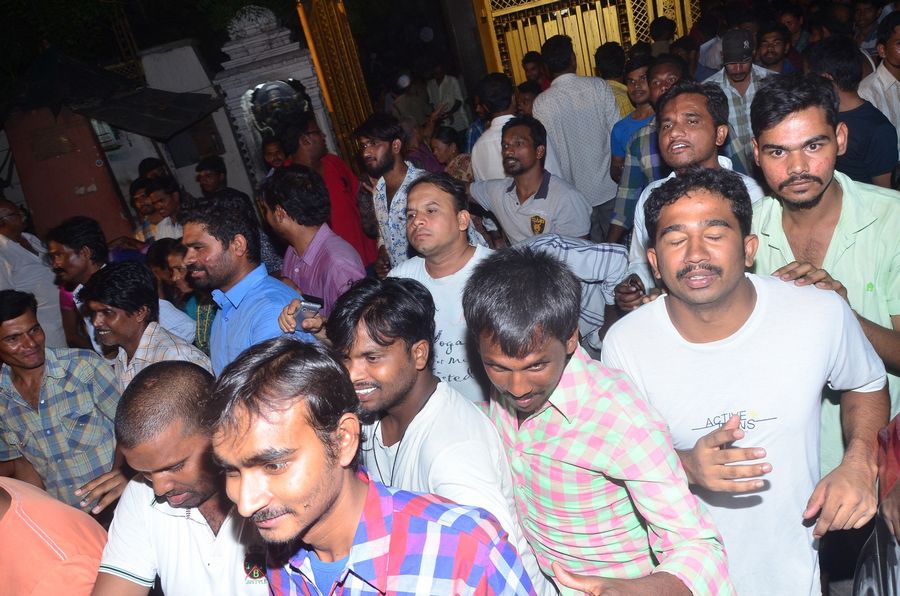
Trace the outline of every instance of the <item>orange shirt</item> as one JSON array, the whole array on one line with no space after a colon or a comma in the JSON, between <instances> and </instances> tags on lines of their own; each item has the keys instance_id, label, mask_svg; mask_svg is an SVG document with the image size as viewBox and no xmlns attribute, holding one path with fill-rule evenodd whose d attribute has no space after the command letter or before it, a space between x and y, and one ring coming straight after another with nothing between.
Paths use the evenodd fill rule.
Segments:
<instances>
[{"instance_id":1,"label":"orange shirt","mask_svg":"<svg viewBox=\"0 0 900 596\"><path fill-rule=\"evenodd\" d=\"M0 521L0 591L19 596L37 596L63 594L73 596L90 595L95 582L103 549L106 543L106 531L88 515L55 499L33 485L9 478L0 477L0 485L11 497L11 504Z\"/></svg>"}]
</instances>

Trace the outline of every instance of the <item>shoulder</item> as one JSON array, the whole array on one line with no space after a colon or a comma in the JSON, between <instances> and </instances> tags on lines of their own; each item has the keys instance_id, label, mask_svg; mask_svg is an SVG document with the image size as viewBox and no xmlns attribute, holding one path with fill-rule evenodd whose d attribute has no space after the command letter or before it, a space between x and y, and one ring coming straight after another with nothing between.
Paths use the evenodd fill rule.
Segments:
<instances>
[{"instance_id":1,"label":"shoulder","mask_svg":"<svg viewBox=\"0 0 900 596\"><path fill-rule=\"evenodd\" d=\"M566 180L551 173L548 188L548 195L551 195L559 197L562 195L566 195L570 197L574 196L586 202L587 202L582 193L573 185Z\"/></svg>"},{"instance_id":2,"label":"shoulder","mask_svg":"<svg viewBox=\"0 0 900 596\"><path fill-rule=\"evenodd\" d=\"M72 375L82 380L91 380L104 366L111 371L110 365L98 354L92 350L84 349L58 348L45 348L48 352L52 353L56 364L64 369Z\"/></svg>"},{"instance_id":3,"label":"shoulder","mask_svg":"<svg viewBox=\"0 0 900 596\"><path fill-rule=\"evenodd\" d=\"M471 540L483 544L491 544L498 540L503 531L495 518L485 510L474 507L459 505L430 494L419 494L400 490L392 494L395 523L393 533L398 532L396 521L405 520L407 530L414 528L416 532L427 535L434 534L447 537L454 537L458 540Z\"/></svg>"},{"instance_id":4,"label":"shoulder","mask_svg":"<svg viewBox=\"0 0 900 596\"><path fill-rule=\"evenodd\" d=\"M404 278L420 279L421 275L424 270L424 258L419 256L415 256L394 267L388 274L389 277Z\"/></svg>"},{"instance_id":5,"label":"shoulder","mask_svg":"<svg viewBox=\"0 0 900 596\"><path fill-rule=\"evenodd\" d=\"M664 298L661 297L638 308L622 317L611 326L604 340L604 346L618 346L627 343L641 343L645 341L651 341L652 337L656 335L658 331L648 334L648 331L658 326L659 316L659 310L664 308Z\"/></svg>"},{"instance_id":6,"label":"shoulder","mask_svg":"<svg viewBox=\"0 0 900 596\"><path fill-rule=\"evenodd\" d=\"M473 182L470 187L471 192L473 195L477 193L481 195L498 195L503 194L512 182L509 178L498 179L484 180Z\"/></svg>"}]
</instances>

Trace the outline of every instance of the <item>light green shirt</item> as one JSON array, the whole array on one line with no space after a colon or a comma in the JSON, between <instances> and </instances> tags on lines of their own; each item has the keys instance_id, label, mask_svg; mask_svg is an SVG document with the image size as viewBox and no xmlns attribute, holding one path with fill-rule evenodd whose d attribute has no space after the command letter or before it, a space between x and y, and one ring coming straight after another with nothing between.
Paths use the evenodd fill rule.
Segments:
<instances>
[{"instance_id":1,"label":"light green shirt","mask_svg":"<svg viewBox=\"0 0 900 596\"><path fill-rule=\"evenodd\" d=\"M857 313L876 324L892 329L891 315L900 315L900 193L852 180L840 172L834 171L835 181L842 187L842 210L823 262L823 269L846 287L849 303ZM795 260L782 226L782 204L773 197L767 197L753 207L753 232L759 236L760 242L753 270L760 275L766 275ZM843 449L838 395L826 391L821 420L821 471L824 476L842 461ZM888 374L892 417L900 411L900 377Z\"/></svg>"}]
</instances>

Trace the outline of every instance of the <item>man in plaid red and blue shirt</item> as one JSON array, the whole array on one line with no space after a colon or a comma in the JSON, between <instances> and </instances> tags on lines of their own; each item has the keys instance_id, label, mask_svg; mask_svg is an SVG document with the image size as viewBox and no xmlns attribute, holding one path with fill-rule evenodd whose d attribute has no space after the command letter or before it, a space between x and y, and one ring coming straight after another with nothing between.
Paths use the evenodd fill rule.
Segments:
<instances>
[{"instance_id":1,"label":"man in plaid red and blue shirt","mask_svg":"<svg viewBox=\"0 0 900 596\"><path fill-rule=\"evenodd\" d=\"M240 513L254 522L268 545L268 576L272 594L301 595L346 594L535 594L520 558L496 519L484 510L456 505L433 495L422 495L385 487L370 478L359 465L360 423L355 413L359 404L352 382L336 357L325 347L278 337L251 347L225 369L217 384L206 415L216 457L225 470L227 495L236 503Z\"/></svg>"}]
</instances>

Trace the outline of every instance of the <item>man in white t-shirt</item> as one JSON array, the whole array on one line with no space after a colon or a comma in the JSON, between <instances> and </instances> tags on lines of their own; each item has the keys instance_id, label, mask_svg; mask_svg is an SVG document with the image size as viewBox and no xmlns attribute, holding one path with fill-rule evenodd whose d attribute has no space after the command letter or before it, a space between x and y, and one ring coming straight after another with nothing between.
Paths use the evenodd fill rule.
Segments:
<instances>
[{"instance_id":1,"label":"man in white t-shirt","mask_svg":"<svg viewBox=\"0 0 900 596\"><path fill-rule=\"evenodd\" d=\"M142 596L148 594L158 574L164 594L202 596L270 594L266 577L265 550L252 523L240 517L226 495L222 476L211 459L211 439L202 429L198 402L210 394L214 381L211 374L195 364L181 361L167 361L153 364L137 374L123 394L117 410L115 423L116 439L128 464L140 474L128 484L117 506L101 561L93 596Z\"/></svg>"},{"instance_id":2,"label":"man in white t-shirt","mask_svg":"<svg viewBox=\"0 0 900 596\"><path fill-rule=\"evenodd\" d=\"M469 400L478 403L488 400L489 387L478 357L469 358L470 347L462 307L463 288L473 268L490 253L490 248L470 245L466 231L470 223L465 186L447 174L441 173L421 176L408 188L406 215L408 240L420 256L414 257L394 268L388 275L392 277L410 278L420 282L430 291L436 307L435 317L436 337L433 345L434 373Z\"/></svg>"},{"instance_id":3,"label":"man in white t-shirt","mask_svg":"<svg viewBox=\"0 0 900 596\"><path fill-rule=\"evenodd\" d=\"M460 504L481 507L495 516L518 551L526 570L539 594L556 594L556 590L540 571L533 553L525 539L515 509L511 469L497 432L482 410L436 376L432 370L433 348L435 336L435 305L428 290L414 279L388 278L382 281L368 278L358 282L338 299L326 327L328 338L343 358L359 400L363 462L371 477L387 486L415 492L433 493Z\"/></svg>"},{"instance_id":4,"label":"man in white t-shirt","mask_svg":"<svg viewBox=\"0 0 900 596\"><path fill-rule=\"evenodd\" d=\"M688 79L682 79L674 84L658 101L657 112L660 157L674 171L667 177L653 181L643 190L635 207L633 232L629 253L629 264L625 279L616 289L616 302L622 310L629 311L639 306L646 293L656 286L647 261L646 252L648 239L643 209L649 196L654 189L686 169L695 167L732 169L732 161L717 152L725 144L729 133L728 117L729 113L728 100L721 88L713 83L701 83ZM740 174L752 202L756 203L764 197L764 192L752 177Z\"/></svg>"},{"instance_id":5,"label":"man in white t-shirt","mask_svg":"<svg viewBox=\"0 0 900 596\"><path fill-rule=\"evenodd\" d=\"M740 176L723 169L686 171L653 191L647 204L648 256L655 275L669 290L668 295L622 318L607 334L602 355L605 365L624 370L667 422L693 491L704 501L724 539L731 577L739 594L820 594L817 555L818 539L829 531L863 526L875 513L876 433L887 422L888 404L885 369L848 306L834 293L744 273L753 260L759 240L750 233L751 203ZM848 449L841 465L819 481L819 413L822 387L827 384L842 393L843 428Z\"/></svg>"}]
</instances>

